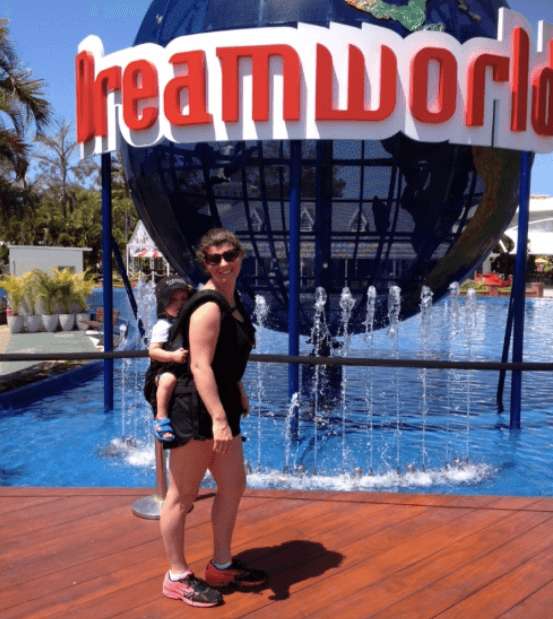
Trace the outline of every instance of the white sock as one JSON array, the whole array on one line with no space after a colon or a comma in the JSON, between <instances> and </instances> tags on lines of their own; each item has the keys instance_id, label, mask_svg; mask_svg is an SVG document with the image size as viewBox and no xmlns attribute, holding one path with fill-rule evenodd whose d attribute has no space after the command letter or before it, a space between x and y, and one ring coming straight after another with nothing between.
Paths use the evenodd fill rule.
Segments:
<instances>
[{"instance_id":1,"label":"white sock","mask_svg":"<svg viewBox=\"0 0 553 619\"><path fill-rule=\"evenodd\" d=\"M219 563L215 561L212 561L213 564L216 568L221 570L229 568L232 564L232 561L224 562L226 563Z\"/></svg>"},{"instance_id":2,"label":"white sock","mask_svg":"<svg viewBox=\"0 0 553 619\"><path fill-rule=\"evenodd\" d=\"M176 582L186 577L192 573L191 570L186 570L182 572L174 572L173 570L169 570L169 579Z\"/></svg>"}]
</instances>

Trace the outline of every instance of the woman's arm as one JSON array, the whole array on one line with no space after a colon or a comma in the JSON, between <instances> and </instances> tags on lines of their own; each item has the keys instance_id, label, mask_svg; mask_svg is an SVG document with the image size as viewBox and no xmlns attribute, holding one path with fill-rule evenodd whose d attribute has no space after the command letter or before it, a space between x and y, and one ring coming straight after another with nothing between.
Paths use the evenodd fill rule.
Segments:
<instances>
[{"instance_id":1,"label":"woman's arm","mask_svg":"<svg viewBox=\"0 0 553 619\"><path fill-rule=\"evenodd\" d=\"M218 305L213 302L207 302L199 307L191 316L189 331L190 365L196 387L208 413L211 417L214 440L214 451L225 453L228 449L232 440L232 433L228 424L227 416L220 399L214 374L211 365L214 355L220 330L221 312Z\"/></svg>"}]
</instances>

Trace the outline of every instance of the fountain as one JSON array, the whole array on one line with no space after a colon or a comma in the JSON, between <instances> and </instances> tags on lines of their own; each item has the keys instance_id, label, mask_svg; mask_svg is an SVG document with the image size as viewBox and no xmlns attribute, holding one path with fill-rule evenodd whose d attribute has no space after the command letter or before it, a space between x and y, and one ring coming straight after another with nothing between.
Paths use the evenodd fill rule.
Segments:
<instances>
[{"instance_id":1,"label":"fountain","mask_svg":"<svg viewBox=\"0 0 553 619\"><path fill-rule=\"evenodd\" d=\"M343 340L341 354L342 357L347 357L350 349L351 336L349 330L349 326L353 309L355 305L355 301L350 290L346 285L342 291L339 304L341 311L341 323ZM344 367L342 379L342 387L341 391L342 401L341 409L342 413L342 471L346 472L347 460L346 429L347 409L347 369Z\"/></svg>"},{"instance_id":2,"label":"fountain","mask_svg":"<svg viewBox=\"0 0 553 619\"><path fill-rule=\"evenodd\" d=\"M285 436L284 473L291 473L295 467L292 464L292 443L295 443L295 439L292 430L294 419L299 417L299 408L300 404L299 399L299 393L295 392L292 396L287 412L285 420Z\"/></svg>"},{"instance_id":3,"label":"fountain","mask_svg":"<svg viewBox=\"0 0 553 619\"><path fill-rule=\"evenodd\" d=\"M465 306L465 334L468 360L472 359L472 355L473 339L475 335L477 314L477 296L475 288L469 288L466 295ZM466 413L465 438L465 461L468 462L470 455L470 423L472 392L472 371L467 370L466 375L466 405L465 409Z\"/></svg>"},{"instance_id":4,"label":"fountain","mask_svg":"<svg viewBox=\"0 0 553 619\"><path fill-rule=\"evenodd\" d=\"M315 356L330 355L330 349L327 350L330 339L330 334L327 326L325 312L325 307L327 300L327 294L323 287L317 287L315 295L315 310L313 327L311 333L311 340L313 347L313 353ZM325 372L327 366L315 365L313 374L312 387L312 391L314 399L313 426L314 473L316 474L318 462L318 442L319 414L320 384L321 374Z\"/></svg>"},{"instance_id":5,"label":"fountain","mask_svg":"<svg viewBox=\"0 0 553 619\"><path fill-rule=\"evenodd\" d=\"M368 438L366 447L368 455L367 472L372 475L374 462L373 418L374 412L374 386L373 382L374 378L373 368L369 366L365 393L365 401L367 413ZM367 292L366 316L364 324L364 338L368 345L368 356L373 357L374 337L374 324L376 305L377 292L375 286L369 286Z\"/></svg>"},{"instance_id":6,"label":"fountain","mask_svg":"<svg viewBox=\"0 0 553 619\"><path fill-rule=\"evenodd\" d=\"M422 286L420 301L421 331L421 352L423 358L427 358L429 351L429 340L431 327L432 313L432 302L433 294L431 290L428 286ZM425 471L427 466L426 431L428 408L428 397L427 388L428 372L427 368L422 368L420 372L421 388L422 392L421 403L421 415L422 419L421 438L421 454L422 470Z\"/></svg>"},{"instance_id":7,"label":"fountain","mask_svg":"<svg viewBox=\"0 0 553 619\"><path fill-rule=\"evenodd\" d=\"M259 471L261 467L261 450L262 434L261 429L262 409L265 395L264 388L264 382L265 372L264 363L256 362L256 409L257 431L256 471ZM269 307L264 296L258 294L255 297L255 303L254 316L256 328L256 348L260 351L263 335L263 331L266 324L269 312Z\"/></svg>"},{"instance_id":8,"label":"fountain","mask_svg":"<svg viewBox=\"0 0 553 619\"><path fill-rule=\"evenodd\" d=\"M395 359L399 358L399 317L401 309L401 287L394 285L389 288L387 305L388 309L388 334L393 341L393 355ZM398 368L394 368L393 375L393 384L394 388L396 421L395 426L396 460L396 469L399 474L401 465L400 458L401 428L401 421L400 417L401 409L399 389Z\"/></svg>"}]
</instances>

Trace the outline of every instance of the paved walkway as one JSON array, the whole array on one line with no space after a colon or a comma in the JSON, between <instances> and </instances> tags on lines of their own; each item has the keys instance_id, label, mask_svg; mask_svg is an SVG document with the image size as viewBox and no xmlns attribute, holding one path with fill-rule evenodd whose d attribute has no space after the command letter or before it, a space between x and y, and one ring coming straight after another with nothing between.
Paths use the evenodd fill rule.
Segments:
<instances>
[{"instance_id":1,"label":"paved walkway","mask_svg":"<svg viewBox=\"0 0 553 619\"><path fill-rule=\"evenodd\" d=\"M6 352L8 343L10 338L10 334L7 325L0 325L0 353L2 353Z\"/></svg>"},{"instance_id":2,"label":"paved walkway","mask_svg":"<svg viewBox=\"0 0 553 619\"><path fill-rule=\"evenodd\" d=\"M91 338L87 336L85 332L78 331L47 333L34 333L10 334L5 325L0 328L0 352L27 353L86 352L96 352L97 350ZM40 364L32 361L0 362L0 375L6 376Z\"/></svg>"}]
</instances>

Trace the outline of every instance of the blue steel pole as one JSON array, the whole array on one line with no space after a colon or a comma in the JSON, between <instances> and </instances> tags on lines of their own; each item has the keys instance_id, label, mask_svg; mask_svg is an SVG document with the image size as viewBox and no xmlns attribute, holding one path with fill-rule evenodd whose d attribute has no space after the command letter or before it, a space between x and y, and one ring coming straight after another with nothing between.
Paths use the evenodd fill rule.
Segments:
<instances>
[{"instance_id":1,"label":"blue steel pole","mask_svg":"<svg viewBox=\"0 0 553 619\"><path fill-rule=\"evenodd\" d=\"M513 338L512 361L520 364L523 360L524 321L525 303L525 285L527 261L527 250L530 192L531 164L531 155L527 152L522 152L520 162L520 180L517 248L513 281ZM519 369L512 372L511 389L510 418L510 429L521 429L521 399L522 373Z\"/></svg>"},{"instance_id":2,"label":"blue steel pole","mask_svg":"<svg viewBox=\"0 0 553 619\"><path fill-rule=\"evenodd\" d=\"M508 362L511 339L513 318L513 289L512 287L509 302L508 312L501 360L502 364ZM503 398L504 390L504 386L506 375L506 370L500 370L498 385L496 395L496 401L498 413L504 413L504 408Z\"/></svg>"},{"instance_id":3,"label":"blue steel pole","mask_svg":"<svg viewBox=\"0 0 553 619\"><path fill-rule=\"evenodd\" d=\"M108 153L101 156L102 205L102 264L103 286L104 328L104 351L110 353L113 349L113 300L112 277L112 212L111 189L111 155ZM112 410L114 401L113 376L113 359L105 359L104 364L104 410Z\"/></svg>"},{"instance_id":4,"label":"blue steel pole","mask_svg":"<svg viewBox=\"0 0 553 619\"><path fill-rule=\"evenodd\" d=\"M290 174L289 197L289 252L288 275L289 280L288 299L289 355L299 355L299 325L300 261L300 220L301 198L301 141L293 140L290 144ZM299 366L295 364L288 364L288 377L289 397L291 398L295 393L299 393ZM297 407L292 417L290 430L292 438L297 438L298 430L298 412Z\"/></svg>"}]
</instances>

